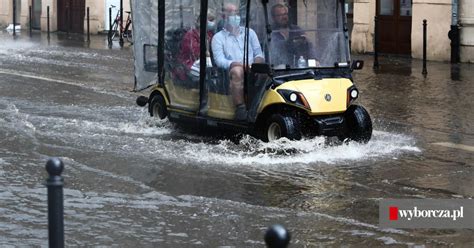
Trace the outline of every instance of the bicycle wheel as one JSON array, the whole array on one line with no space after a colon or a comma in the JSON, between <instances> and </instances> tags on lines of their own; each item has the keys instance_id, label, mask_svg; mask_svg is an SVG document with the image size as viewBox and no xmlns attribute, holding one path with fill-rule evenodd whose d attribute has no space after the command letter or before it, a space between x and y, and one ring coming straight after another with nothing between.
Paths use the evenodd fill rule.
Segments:
<instances>
[{"instance_id":1,"label":"bicycle wheel","mask_svg":"<svg viewBox=\"0 0 474 248\"><path fill-rule=\"evenodd\" d=\"M128 29L131 27L131 22L132 21L128 22L124 30L124 37L126 37L127 41L131 43L133 43L133 39L132 30Z\"/></svg>"}]
</instances>

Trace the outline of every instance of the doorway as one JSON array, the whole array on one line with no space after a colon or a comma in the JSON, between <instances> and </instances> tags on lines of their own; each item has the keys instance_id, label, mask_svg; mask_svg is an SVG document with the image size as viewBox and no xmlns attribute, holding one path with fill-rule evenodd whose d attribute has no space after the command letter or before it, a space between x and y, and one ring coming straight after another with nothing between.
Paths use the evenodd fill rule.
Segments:
<instances>
[{"instance_id":1,"label":"doorway","mask_svg":"<svg viewBox=\"0 0 474 248\"><path fill-rule=\"evenodd\" d=\"M378 40L378 48L381 53L401 54L411 54L411 36L412 14L412 0L377 0L376 5L376 9L378 24L378 32L377 36Z\"/></svg>"},{"instance_id":2,"label":"doorway","mask_svg":"<svg viewBox=\"0 0 474 248\"><path fill-rule=\"evenodd\" d=\"M85 5L85 0L57 0L58 10L58 31L68 31L75 33L84 33Z\"/></svg>"},{"instance_id":3,"label":"doorway","mask_svg":"<svg viewBox=\"0 0 474 248\"><path fill-rule=\"evenodd\" d=\"M113 5L116 7L112 9L112 21L113 23L115 16L116 18L117 11L119 11L120 7L120 0L106 0L105 3L105 14L104 16L106 17L104 21L104 30L108 30L110 28L109 15L109 8ZM124 14L125 16L125 11ZM125 20L124 21L125 23Z\"/></svg>"}]
</instances>

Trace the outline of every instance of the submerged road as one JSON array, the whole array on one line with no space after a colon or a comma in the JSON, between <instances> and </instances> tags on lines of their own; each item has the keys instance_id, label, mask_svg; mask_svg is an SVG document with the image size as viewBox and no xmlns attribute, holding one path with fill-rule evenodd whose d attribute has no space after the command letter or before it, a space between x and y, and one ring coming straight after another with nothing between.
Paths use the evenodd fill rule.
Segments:
<instances>
[{"instance_id":1,"label":"submerged road","mask_svg":"<svg viewBox=\"0 0 474 248\"><path fill-rule=\"evenodd\" d=\"M374 122L374 137L367 145L352 143L336 146L326 146L324 138L264 143L245 135L233 140L222 140L183 132L169 123L149 117L146 109L135 105L137 94L130 92L133 85L133 56L131 47L107 49L105 37L94 37L89 46L78 40L54 36L49 43L42 37L22 37L15 40L4 34L0 34L0 187L0 246L48 246L45 175L44 167L48 157L55 156L62 158L65 164L65 234L67 246L133 246L188 247L192 245L208 247L263 247L263 233L269 225L280 223L287 227L292 233L291 247L334 246L376 247L386 245L417 247L450 246L471 248L474 244L474 230L386 229L378 228L378 201L386 198L447 199L472 198L474 194L474 100L474 66L465 64L452 68L449 63L428 63L428 77L421 76L421 61L400 58L381 58L381 69L375 72L371 69L371 57L359 56L366 61L366 68L353 74L361 93L359 103L367 108Z\"/></svg>"}]
</instances>

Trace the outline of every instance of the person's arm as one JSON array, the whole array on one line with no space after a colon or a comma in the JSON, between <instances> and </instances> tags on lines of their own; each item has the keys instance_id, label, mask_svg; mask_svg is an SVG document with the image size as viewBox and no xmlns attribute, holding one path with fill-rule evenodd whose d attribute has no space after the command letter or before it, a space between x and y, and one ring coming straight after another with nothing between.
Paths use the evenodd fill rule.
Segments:
<instances>
[{"instance_id":1,"label":"person's arm","mask_svg":"<svg viewBox=\"0 0 474 248\"><path fill-rule=\"evenodd\" d=\"M182 42L181 40L181 44L180 53L178 56L179 57L178 61L183 64L189 69L192 65L194 63L193 56L193 49L191 46L192 42L191 44L192 37L190 32L189 32L184 35Z\"/></svg>"},{"instance_id":2,"label":"person's arm","mask_svg":"<svg viewBox=\"0 0 474 248\"><path fill-rule=\"evenodd\" d=\"M191 34L191 36L188 42L190 42L190 44L189 44L192 55L192 60L195 61L199 59L200 57L200 41L199 30L193 30Z\"/></svg>"},{"instance_id":3,"label":"person's arm","mask_svg":"<svg viewBox=\"0 0 474 248\"><path fill-rule=\"evenodd\" d=\"M253 51L254 58L254 62L261 63L265 62L264 61L264 56L261 48L260 43L256 34L254 30L250 29L249 31L249 35L251 48Z\"/></svg>"},{"instance_id":4,"label":"person's arm","mask_svg":"<svg viewBox=\"0 0 474 248\"><path fill-rule=\"evenodd\" d=\"M215 64L220 68L229 69L232 63L232 61L227 59L225 56L224 49L224 36L219 33L215 35L214 36L212 40L211 45Z\"/></svg>"}]
</instances>

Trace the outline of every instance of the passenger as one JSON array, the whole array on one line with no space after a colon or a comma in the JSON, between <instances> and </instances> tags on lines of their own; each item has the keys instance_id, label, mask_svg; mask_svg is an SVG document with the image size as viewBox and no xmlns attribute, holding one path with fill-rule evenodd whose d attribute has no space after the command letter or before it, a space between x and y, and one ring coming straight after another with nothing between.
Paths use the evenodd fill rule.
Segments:
<instances>
[{"instance_id":1,"label":"passenger","mask_svg":"<svg viewBox=\"0 0 474 248\"><path fill-rule=\"evenodd\" d=\"M194 81L199 79L200 39L200 15L196 21L196 26L186 32L181 43L180 52L178 56L178 62L186 67L186 70L189 77ZM215 15L212 10L208 10L207 19L207 45L206 54L210 59L209 45L214 34L216 26L215 19Z\"/></svg>"},{"instance_id":2,"label":"passenger","mask_svg":"<svg viewBox=\"0 0 474 248\"><path fill-rule=\"evenodd\" d=\"M237 120L245 120L247 117L247 111L244 100L243 84L244 78L244 55L245 33L245 28L240 26L240 19L239 10L236 5L228 3L224 8L225 12L224 14L225 22L224 29L220 31L213 37L212 44L212 50L215 64L220 68L226 69L229 73L230 79L230 92L232 96L233 102L236 107L235 118ZM251 29L249 29L249 38L248 61L249 64L255 63L264 63L264 56L256 33Z\"/></svg>"},{"instance_id":3,"label":"passenger","mask_svg":"<svg viewBox=\"0 0 474 248\"><path fill-rule=\"evenodd\" d=\"M304 31L298 26L289 23L288 7L284 4L278 3L271 8L271 15L273 21L271 47L270 51L272 52L271 63L275 65L288 64L291 62L295 63L298 58L303 55L305 59L311 58L315 60L316 55L312 46L306 39Z\"/></svg>"}]
</instances>

